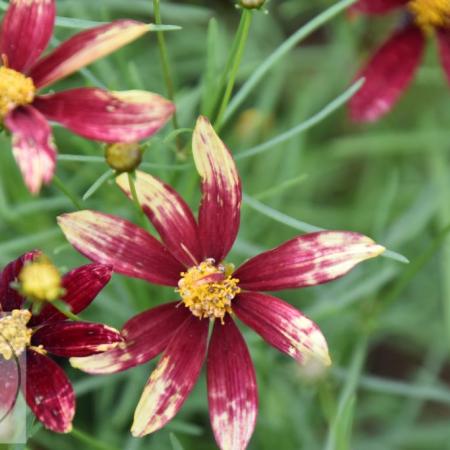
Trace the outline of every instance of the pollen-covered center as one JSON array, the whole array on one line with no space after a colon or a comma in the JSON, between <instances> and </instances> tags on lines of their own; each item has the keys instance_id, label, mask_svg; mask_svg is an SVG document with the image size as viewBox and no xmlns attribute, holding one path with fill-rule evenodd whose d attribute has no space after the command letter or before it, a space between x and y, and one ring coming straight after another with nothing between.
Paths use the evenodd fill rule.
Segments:
<instances>
[{"instance_id":1,"label":"pollen-covered center","mask_svg":"<svg viewBox=\"0 0 450 450\"><path fill-rule=\"evenodd\" d=\"M416 24L428 33L435 28L450 27L450 0L411 0L408 4L408 8L415 17Z\"/></svg>"},{"instance_id":2,"label":"pollen-covered center","mask_svg":"<svg viewBox=\"0 0 450 450\"><path fill-rule=\"evenodd\" d=\"M9 111L17 106L29 104L33 101L36 89L32 79L16 71L5 66L0 66L0 118L2 121Z\"/></svg>"},{"instance_id":3,"label":"pollen-covered center","mask_svg":"<svg viewBox=\"0 0 450 450\"><path fill-rule=\"evenodd\" d=\"M29 310L13 310L11 314L0 318L0 354L4 359L9 360L13 357L17 357L24 351L26 347L30 345L32 329L27 327L27 324L32 316Z\"/></svg>"},{"instance_id":4,"label":"pollen-covered center","mask_svg":"<svg viewBox=\"0 0 450 450\"><path fill-rule=\"evenodd\" d=\"M238 286L239 280L231 276L234 269L232 265L215 265L214 259L207 259L197 266L189 268L187 272L183 272L179 281L177 291L180 295L185 306L189 308L194 316L201 318L220 319L222 322L225 315L232 312L231 303L233 299L241 290Z\"/></svg>"}]
</instances>

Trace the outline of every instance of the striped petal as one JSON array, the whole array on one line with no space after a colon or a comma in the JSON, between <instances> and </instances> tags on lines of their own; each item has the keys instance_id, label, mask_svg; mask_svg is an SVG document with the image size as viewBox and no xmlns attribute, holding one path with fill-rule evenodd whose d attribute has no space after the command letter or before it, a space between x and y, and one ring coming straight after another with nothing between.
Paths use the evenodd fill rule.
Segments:
<instances>
[{"instance_id":1,"label":"striped petal","mask_svg":"<svg viewBox=\"0 0 450 450\"><path fill-rule=\"evenodd\" d=\"M52 35L55 19L55 0L11 0L7 11L2 23L2 27L0 37L0 54L6 56L9 67L20 72L26 72L46 48Z\"/></svg>"},{"instance_id":2,"label":"striped petal","mask_svg":"<svg viewBox=\"0 0 450 450\"><path fill-rule=\"evenodd\" d=\"M164 243L174 256L187 267L201 263L201 246L199 242L197 225L189 207L179 195L169 186L151 175L138 171L136 175L135 185L137 197L142 208L160 235ZM128 175L124 173L115 180L128 197L132 199L132 195Z\"/></svg>"},{"instance_id":3,"label":"striped petal","mask_svg":"<svg viewBox=\"0 0 450 450\"><path fill-rule=\"evenodd\" d=\"M11 284L17 281L19 275L25 263L34 259L42 253L37 250L33 250L33 251L26 253L17 259L9 263L0 273L0 312L8 312L14 309L20 309L25 299L18 293L16 289L12 288Z\"/></svg>"},{"instance_id":4,"label":"striped petal","mask_svg":"<svg viewBox=\"0 0 450 450\"><path fill-rule=\"evenodd\" d=\"M365 236L357 233L332 231L319 232L307 234L293 239L274 249L256 256L245 263L232 275L240 280L239 286L244 289L253 290L270 291L318 285L335 279L344 275L360 262L377 256L383 252L384 248Z\"/></svg>"},{"instance_id":5,"label":"striped petal","mask_svg":"<svg viewBox=\"0 0 450 450\"><path fill-rule=\"evenodd\" d=\"M221 450L244 450L248 444L255 428L258 406L258 398L255 372L251 358L243 337L231 318L228 315L223 324L216 320L208 352L207 369L208 397L210 418L216 441Z\"/></svg>"},{"instance_id":6,"label":"striped petal","mask_svg":"<svg viewBox=\"0 0 450 450\"><path fill-rule=\"evenodd\" d=\"M287 303L275 297L259 293L241 293L233 303L233 310L239 319L259 334L271 345L280 351L292 357L300 363L305 364L315 361L322 365L329 366L331 362L326 341L318 326L313 322Z\"/></svg>"},{"instance_id":7,"label":"striped petal","mask_svg":"<svg viewBox=\"0 0 450 450\"><path fill-rule=\"evenodd\" d=\"M12 133L12 141L13 153L16 160L22 173L25 183L32 194L37 194L40 190L43 183L48 183L52 180L56 165L56 148L54 144L50 126L45 118L42 114L32 107L26 106L13 109L5 118L5 124Z\"/></svg>"},{"instance_id":8,"label":"striped petal","mask_svg":"<svg viewBox=\"0 0 450 450\"><path fill-rule=\"evenodd\" d=\"M72 366L90 374L107 374L119 372L147 362L163 352L177 330L191 314L186 308L177 308L178 302L174 302L156 307L135 316L125 324L121 332L124 342L116 348L100 354L82 358L70 358Z\"/></svg>"},{"instance_id":9,"label":"striped petal","mask_svg":"<svg viewBox=\"0 0 450 450\"><path fill-rule=\"evenodd\" d=\"M156 94L144 91L109 92L98 88L78 88L35 98L34 106L48 119L59 123L75 133L87 138L104 142L135 142L151 136L164 126L174 112L174 106L171 102Z\"/></svg>"},{"instance_id":10,"label":"striped petal","mask_svg":"<svg viewBox=\"0 0 450 450\"><path fill-rule=\"evenodd\" d=\"M450 84L450 29L438 29L437 32L439 50L442 66L444 70L447 79Z\"/></svg>"},{"instance_id":11,"label":"striped petal","mask_svg":"<svg viewBox=\"0 0 450 450\"><path fill-rule=\"evenodd\" d=\"M184 268L159 242L143 229L119 217L100 213L93 211L85 210L69 214L65 214L58 217L58 223L69 242L82 254L93 261L111 266L115 272L132 277L144 279L152 283L172 286L176 286Z\"/></svg>"},{"instance_id":12,"label":"striped petal","mask_svg":"<svg viewBox=\"0 0 450 450\"><path fill-rule=\"evenodd\" d=\"M67 433L71 431L72 427L72 422L75 412L75 397L73 389L67 377L64 372L56 363L46 356L29 349L27 355L26 378L26 390L25 395L27 403L39 421L43 423L46 428L52 431L62 433Z\"/></svg>"},{"instance_id":13,"label":"striped petal","mask_svg":"<svg viewBox=\"0 0 450 450\"><path fill-rule=\"evenodd\" d=\"M138 437L146 435L160 429L176 415L197 381L206 353L207 338L209 321L199 319L191 315L177 331L150 377L145 388L135 411L134 422L131 429L133 436Z\"/></svg>"},{"instance_id":14,"label":"striped petal","mask_svg":"<svg viewBox=\"0 0 450 450\"><path fill-rule=\"evenodd\" d=\"M394 34L379 50L378 50L365 68L358 74L357 78L364 77L365 81L364 85L352 98L349 104L351 119L357 122L374 122L391 110L403 92L407 89L420 62L423 52L425 40L422 31L417 26L412 25Z\"/></svg>"},{"instance_id":15,"label":"striped petal","mask_svg":"<svg viewBox=\"0 0 450 450\"><path fill-rule=\"evenodd\" d=\"M214 258L216 262L220 262L227 255L235 240L239 229L240 219L240 208L242 196L241 184L235 163L229 151L217 135L206 117L199 117L193 135L193 155L197 169L202 179L202 199L199 214L199 231L205 258Z\"/></svg>"},{"instance_id":16,"label":"striped petal","mask_svg":"<svg viewBox=\"0 0 450 450\"><path fill-rule=\"evenodd\" d=\"M367 14L373 14L378 15L378 14L382 15L391 11L395 9L400 8L406 5L409 0L360 0L351 7L352 10Z\"/></svg>"},{"instance_id":17,"label":"striped petal","mask_svg":"<svg viewBox=\"0 0 450 450\"><path fill-rule=\"evenodd\" d=\"M96 323L63 321L42 326L32 335L32 346L38 346L42 345L45 350L55 355L63 357L80 357L87 356L106 351L116 347L122 340L120 333L116 330L105 325Z\"/></svg>"},{"instance_id":18,"label":"striped petal","mask_svg":"<svg viewBox=\"0 0 450 450\"><path fill-rule=\"evenodd\" d=\"M74 36L59 46L51 53L39 61L32 69L30 74L38 88L42 88L51 84L71 74L97 60L107 55L138 38L150 30L150 26L142 23L131 20L119 20L109 24L94 28L80 33Z\"/></svg>"},{"instance_id":19,"label":"striped petal","mask_svg":"<svg viewBox=\"0 0 450 450\"><path fill-rule=\"evenodd\" d=\"M64 275L62 279L62 285L65 291L62 300L70 306L71 310L75 315L87 308L109 281L112 274L112 267L106 265L93 263L77 268ZM51 304L47 303L38 315L33 317L30 323L33 326L45 323L66 320L66 316L53 307Z\"/></svg>"}]
</instances>

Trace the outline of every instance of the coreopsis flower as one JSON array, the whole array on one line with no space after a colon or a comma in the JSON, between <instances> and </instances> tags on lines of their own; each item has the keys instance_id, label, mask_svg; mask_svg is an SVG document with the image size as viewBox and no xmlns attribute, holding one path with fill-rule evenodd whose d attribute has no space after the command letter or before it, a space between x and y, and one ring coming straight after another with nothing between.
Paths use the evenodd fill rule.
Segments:
<instances>
[{"instance_id":1,"label":"coreopsis flower","mask_svg":"<svg viewBox=\"0 0 450 450\"><path fill-rule=\"evenodd\" d=\"M401 95L408 87L421 60L427 37L433 35L437 37L442 64L446 77L450 83L450 2L445 0L360 0L352 7L356 11L371 15L384 15L396 9L402 9L406 14L406 20L401 26L374 55L365 68L359 73L358 77L365 77L366 81L363 86L350 101L350 113L353 120L360 122L368 122L375 121L385 114L389 112Z\"/></svg>"},{"instance_id":2,"label":"coreopsis flower","mask_svg":"<svg viewBox=\"0 0 450 450\"><path fill-rule=\"evenodd\" d=\"M86 138L106 142L133 142L151 136L165 124L174 111L174 104L154 93L141 91L110 92L96 88L76 88L57 93L40 94L39 91L66 77L94 61L129 43L150 30L150 25L131 20L120 20L81 32L68 40L44 57L40 58L52 35L55 21L55 0L12 0L1 25L0 44L0 53L3 64L0 68L0 121L12 134L13 153L29 190L34 194L39 192L42 184L51 182L56 163L56 149L48 121L53 121Z\"/></svg>"},{"instance_id":3,"label":"coreopsis flower","mask_svg":"<svg viewBox=\"0 0 450 450\"><path fill-rule=\"evenodd\" d=\"M123 326L122 334L127 344L98 356L71 359L72 365L93 374L118 372L146 362L163 353L145 388L136 410L132 430L134 436L143 436L161 428L176 415L196 382L206 357L209 409L212 426L217 442L222 449L244 449L249 441L255 425L258 401L255 373L245 342L235 323L236 317L252 328L270 344L303 364L313 359L325 365L330 364L327 344L317 325L290 305L277 298L258 291L272 291L318 285L341 277L360 262L378 255L385 249L365 236L352 232L326 231L299 236L274 249L250 259L237 269L225 259L235 240L240 225L241 183L233 158L206 118L200 117L193 133L193 151L196 167L202 179L202 199L197 222L183 199L169 186L151 175L137 171L135 185L138 200L149 219L160 235L162 243L144 230L121 218L93 211L81 211L60 216L59 223L67 238L77 250L95 262L110 264L115 272L158 284L175 287L179 300L153 308L134 317ZM129 177L120 174L116 182L131 199ZM208 346L208 328L212 321L213 331Z\"/></svg>"},{"instance_id":4,"label":"coreopsis flower","mask_svg":"<svg viewBox=\"0 0 450 450\"><path fill-rule=\"evenodd\" d=\"M34 274L27 270L28 266L32 267L34 261L39 261L42 256L39 251L32 251L7 265L0 274L0 344L0 410L7 410L13 405L17 391L22 388L27 403L37 418L49 429L56 432L70 432L75 410L75 395L69 380L60 366L47 355L51 354L61 357L86 356L111 349L122 341L119 332L102 324L70 321L50 303L44 303L38 314L27 308L21 291L17 290L14 285L23 281L28 282L28 288L33 285L27 278L37 276L36 272L40 267L34 267ZM75 314L85 309L108 282L111 276L111 267L100 264L90 264L73 270L61 277L62 294L61 299L69 305ZM20 375L22 371L26 381L20 384ZM53 287L46 292L53 293ZM44 269L43 278L47 277ZM41 289L35 292L45 292Z\"/></svg>"}]
</instances>

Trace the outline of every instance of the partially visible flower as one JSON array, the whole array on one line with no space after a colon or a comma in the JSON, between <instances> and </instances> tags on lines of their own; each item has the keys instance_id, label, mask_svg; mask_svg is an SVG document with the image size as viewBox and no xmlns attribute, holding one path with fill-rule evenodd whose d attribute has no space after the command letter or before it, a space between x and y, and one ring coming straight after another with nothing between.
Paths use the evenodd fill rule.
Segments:
<instances>
[{"instance_id":1,"label":"partially visible flower","mask_svg":"<svg viewBox=\"0 0 450 450\"><path fill-rule=\"evenodd\" d=\"M72 365L93 374L118 372L146 362L163 353L145 388L136 410L132 432L134 436L143 436L161 428L176 415L195 384L206 356L209 322L215 322L207 357L207 374L210 417L216 439L221 449L242 449L247 446L255 426L258 401L255 373L245 342L234 321L235 316L259 333L268 343L303 364L313 358L323 365L330 365L327 344L317 325L290 305L277 298L257 291L272 291L318 285L341 277L362 261L379 255L385 249L364 235L350 232L328 231L299 236L274 249L254 257L235 270L234 266L224 261L234 242L239 228L242 195L240 178L231 155L206 118L200 117L193 134L193 150L196 167L202 179L202 199L197 222L186 203L172 188L153 176L137 171L135 184L138 199L144 211L160 235L161 243L144 230L121 218L93 211L83 211L59 216L59 223L67 238L77 250L94 261L110 264L115 272L175 288L181 299L143 312L127 322L122 331L126 345L93 357L71 359ZM120 175L116 181L128 197L132 196L127 175Z\"/></svg>"},{"instance_id":2,"label":"partially visible flower","mask_svg":"<svg viewBox=\"0 0 450 450\"><path fill-rule=\"evenodd\" d=\"M350 101L350 113L353 120L359 122L374 122L390 111L401 95L408 87L421 60L425 45L426 37L433 34L437 37L442 65L450 83L450 0L360 0L353 6L352 10L371 15L383 15L400 8L406 13L406 21L387 41L374 55L367 65L357 76L366 78L363 86Z\"/></svg>"},{"instance_id":3,"label":"partially visible flower","mask_svg":"<svg viewBox=\"0 0 450 450\"><path fill-rule=\"evenodd\" d=\"M266 0L239 0L239 4L242 8L249 9L260 9L266 2Z\"/></svg>"},{"instance_id":4,"label":"partially visible flower","mask_svg":"<svg viewBox=\"0 0 450 450\"><path fill-rule=\"evenodd\" d=\"M34 194L38 193L43 183L49 183L52 179L56 163L56 150L48 121L55 121L83 137L104 142L133 142L151 136L161 128L173 114L174 105L159 95L143 91L110 92L96 88L79 88L57 93L39 95L38 92L100 58L136 39L150 30L150 25L131 20L120 20L82 32L69 39L43 58L38 59L47 46L53 32L55 17L55 0L11 0L2 24L0 39L0 54L3 64L0 68L0 120L12 133L13 152L28 188Z\"/></svg>"},{"instance_id":5,"label":"partially visible flower","mask_svg":"<svg viewBox=\"0 0 450 450\"><path fill-rule=\"evenodd\" d=\"M138 168L142 161L142 151L139 143L135 142L129 143L115 143L107 145L105 149L105 158L108 165L114 170L118 172L131 172Z\"/></svg>"},{"instance_id":6,"label":"partially visible flower","mask_svg":"<svg viewBox=\"0 0 450 450\"><path fill-rule=\"evenodd\" d=\"M70 431L75 409L75 396L72 387L63 370L46 355L51 354L62 357L87 356L115 348L122 340L120 334L115 330L102 324L70 321L49 303L44 304L38 315L25 307L25 298L13 287L26 267L32 267L33 261L39 261L42 256L40 252L34 251L26 254L6 266L0 274L0 366L3 376L10 374L7 383L0 382L0 409L7 409L18 384L16 372L17 360L27 359L21 363L24 367L25 381L21 386L29 406L38 419L50 430L64 433ZM75 314L85 309L108 282L111 276L111 267L99 264L90 264L73 270L62 277L62 285L64 292L62 298L71 308Z\"/></svg>"}]
</instances>

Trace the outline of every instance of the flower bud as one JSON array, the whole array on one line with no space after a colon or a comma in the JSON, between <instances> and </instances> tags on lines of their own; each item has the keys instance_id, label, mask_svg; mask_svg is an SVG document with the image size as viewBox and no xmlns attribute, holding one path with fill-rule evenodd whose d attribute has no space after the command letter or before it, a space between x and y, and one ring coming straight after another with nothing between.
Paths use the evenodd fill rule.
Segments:
<instances>
[{"instance_id":1,"label":"flower bud","mask_svg":"<svg viewBox=\"0 0 450 450\"><path fill-rule=\"evenodd\" d=\"M20 273L18 279L20 284L19 289L22 295L34 301L41 302L50 302L59 298L64 292L60 272L44 254L33 261L26 263Z\"/></svg>"},{"instance_id":2,"label":"flower bud","mask_svg":"<svg viewBox=\"0 0 450 450\"><path fill-rule=\"evenodd\" d=\"M266 0L239 0L239 4L242 8L249 9L260 9L266 2Z\"/></svg>"},{"instance_id":3,"label":"flower bud","mask_svg":"<svg viewBox=\"0 0 450 450\"><path fill-rule=\"evenodd\" d=\"M106 163L113 169L119 172L132 172L139 166L142 161L142 152L138 143L116 143L107 145L105 152Z\"/></svg>"}]
</instances>

